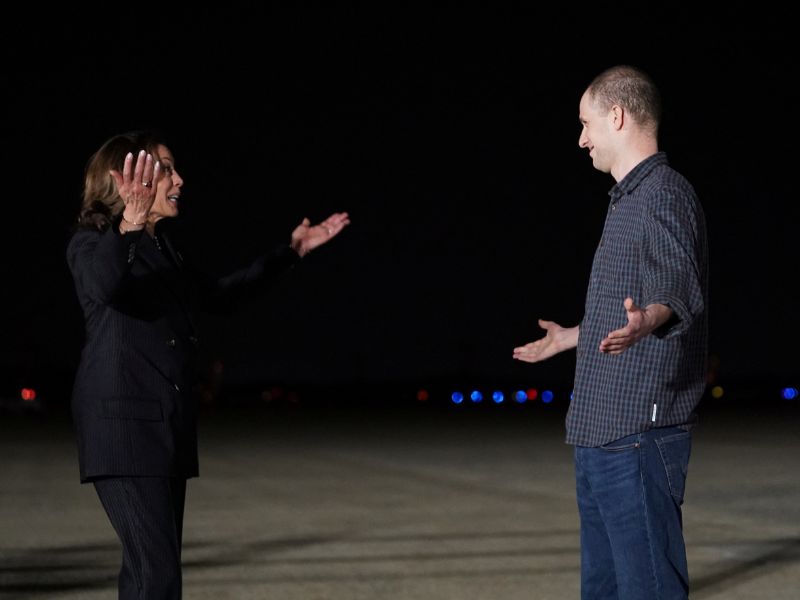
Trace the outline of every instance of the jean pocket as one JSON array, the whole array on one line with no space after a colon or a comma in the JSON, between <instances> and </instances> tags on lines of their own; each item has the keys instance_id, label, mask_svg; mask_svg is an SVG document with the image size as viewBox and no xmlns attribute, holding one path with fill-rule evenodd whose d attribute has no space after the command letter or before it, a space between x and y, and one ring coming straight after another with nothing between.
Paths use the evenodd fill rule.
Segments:
<instances>
[{"instance_id":1,"label":"jean pocket","mask_svg":"<svg viewBox=\"0 0 800 600\"><path fill-rule=\"evenodd\" d=\"M688 465L691 449L691 434L687 431L655 439L666 476L672 497L679 506L683 503Z\"/></svg>"}]
</instances>

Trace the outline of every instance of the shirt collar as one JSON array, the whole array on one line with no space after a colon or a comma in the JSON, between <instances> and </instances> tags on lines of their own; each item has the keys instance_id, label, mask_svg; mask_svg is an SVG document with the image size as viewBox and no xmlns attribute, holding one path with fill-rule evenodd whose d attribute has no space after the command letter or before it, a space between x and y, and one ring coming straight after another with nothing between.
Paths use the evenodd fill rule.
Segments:
<instances>
[{"instance_id":1,"label":"shirt collar","mask_svg":"<svg viewBox=\"0 0 800 600\"><path fill-rule=\"evenodd\" d=\"M624 178L611 188L609 192L612 202L633 191L642 181L646 177L650 174L652 170L659 166L668 164L666 153L661 151L646 158L636 165Z\"/></svg>"}]
</instances>

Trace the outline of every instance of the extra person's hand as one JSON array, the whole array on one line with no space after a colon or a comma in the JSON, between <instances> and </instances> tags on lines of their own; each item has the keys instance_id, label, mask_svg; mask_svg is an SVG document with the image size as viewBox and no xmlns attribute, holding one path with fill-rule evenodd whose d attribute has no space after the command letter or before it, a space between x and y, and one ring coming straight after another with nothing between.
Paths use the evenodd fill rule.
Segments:
<instances>
[{"instance_id":1,"label":"extra person's hand","mask_svg":"<svg viewBox=\"0 0 800 600\"><path fill-rule=\"evenodd\" d=\"M547 332L545 336L533 342L514 348L513 353L514 359L532 363L544 360L562 351L575 347L577 341L578 327L565 328L554 322L538 319L538 325Z\"/></svg>"},{"instance_id":2,"label":"extra person's hand","mask_svg":"<svg viewBox=\"0 0 800 600\"><path fill-rule=\"evenodd\" d=\"M348 212L333 213L333 214L320 223L312 226L308 218L304 218L302 222L295 228L291 235L291 247L302 257L312 250L329 241L337 235L350 223Z\"/></svg>"}]
</instances>

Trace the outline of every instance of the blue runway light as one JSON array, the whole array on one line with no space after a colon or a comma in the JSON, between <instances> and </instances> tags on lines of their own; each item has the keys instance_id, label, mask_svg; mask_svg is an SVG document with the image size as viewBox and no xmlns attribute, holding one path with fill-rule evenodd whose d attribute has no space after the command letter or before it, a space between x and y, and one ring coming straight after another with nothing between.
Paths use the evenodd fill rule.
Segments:
<instances>
[{"instance_id":1,"label":"blue runway light","mask_svg":"<svg viewBox=\"0 0 800 600\"><path fill-rule=\"evenodd\" d=\"M459 404L463 402L464 398L463 394L460 391L456 391L452 393L451 398L452 402L456 404Z\"/></svg>"},{"instance_id":2,"label":"blue runway light","mask_svg":"<svg viewBox=\"0 0 800 600\"><path fill-rule=\"evenodd\" d=\"M498 404L503 402L504 400L504 395L502 391L494 391L492 395L492 400L496 403Z\"/></svg>"},{"instance_id":3,"label":"blue runway light","mask_svg":"<svg viewBox=\"0 0 800 600\"><path fill-rule=\"evenodd\" d=\"M549 403L553 401L554 397L554 396L553 392L549 390L546 390L542 392L542 402L545 403Z\"/></svg>"},{"instance_id":4,"label":"blue runway light","mask_svg":"<svg viewBox=\"0 0 800 600\"><path fill-rule=\"evenodd\" d=\"M784 399L789 400L794 400L798 398L799 393L797 388L787 388L782 389L782 395Z\"/></svg>"},{"instance_id":5,"label":"blue runway light","mask_svg":"<svg viewBox=\"0 0 800 600\"><path fill-rule=\"evenodd\" d=\"M516 402L521 403L522 403L526 402L527 398L527 394L524 390L520 390L515 393L515 398Z\"/></svg>"},{"instance_id":6,"label":"blue runway light","mask_svg":"<svg viewBox=\"0 0 800 600\"><path fill-rule=\"evenodd\" d=\"M470 397L473 403L478 403L482 401L483 400L483 396L481 392L477 390L475 390L471 392Z\"/></svg>"}]
</instances>

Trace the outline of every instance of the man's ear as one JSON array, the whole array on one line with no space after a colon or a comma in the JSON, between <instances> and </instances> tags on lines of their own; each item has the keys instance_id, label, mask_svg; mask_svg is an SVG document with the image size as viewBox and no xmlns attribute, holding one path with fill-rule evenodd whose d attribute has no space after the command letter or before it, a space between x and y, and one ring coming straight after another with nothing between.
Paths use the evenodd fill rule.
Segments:
<instances>
[{"instance_id":1,"label":"man's ear","mask_svg":"<svg viewBox=\"0 0 800 600\"><path fill-rule=\"evenodd\" d=\"M617 130L622 129L624 123L625 115L625 111L621 106L614 104L610 109L608 118L613 128Z\"/></svg>"}]
</instances>

